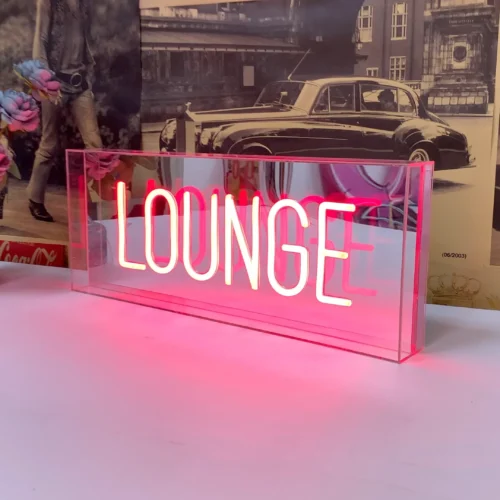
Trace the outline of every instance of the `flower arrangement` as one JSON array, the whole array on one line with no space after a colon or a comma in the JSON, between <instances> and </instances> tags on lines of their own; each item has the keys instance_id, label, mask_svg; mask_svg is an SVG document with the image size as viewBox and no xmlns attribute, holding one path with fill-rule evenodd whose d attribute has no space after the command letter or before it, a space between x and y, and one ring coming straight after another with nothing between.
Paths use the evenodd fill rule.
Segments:
<instances>
[{"instance_id":1,"label":"flower arrangement","mask_svg":"<svg viewBox=\"0 0 500 500\"><path fill-rule=\"evenodd\" d=\"M47 99L57 104L61 99L60 84L57 80L54 73L45 66L40 60L28 60L14 66L14 72L20 79L26 88L26 92L10 89L0 92L0 190L5 188L7 178L6 174L13 165L13 157L8 145L9 134L17 132L33 132L38 128L40 121L40 114L37 102Z\"/></svg>"},{"instance_id":2,"label":"flower arrangement","mask_svg":"<svg viewBox=\"0 0 500 500\"><path fill-rule=\"evenodd\" d=\"M88 153L86 156L86 167L87 173L92 179L99 181L115 170L120 165L120 157L118 154L102 152L97 153Z\"/></svg>"},{"instance_id":3,"label":"flower arrangement","mask_svg":"<svg viewBox=\"0 0 500 500\"><path fill-rule=\"evenodd\" d=\"M9 169L11 165L12 159L10 152L3 144L0 144L0 180L3 178Z\"/></svg>"},{"instance_id":4,"label":"flower arrangement","mask_svg":"<svg viewBox=\"0 0 500 500\"><path fill-rule=\"evenodd\" d=\"M147 170L153 171L157 170L157 165L154 158L142 157L131 155L119 155L115 153L107 152L90 152L86 154L86 170L89 181L90 196L93 201L116 201L116 185L117 181L122 181L129 186L132 181L135 168L139 166ZM131 193L128 190L127 194L128 198Z\"/></svg>"},{"instance_id":5,"label":"flower arrangement","mask_svg":"<svg viewBox=\"0 0 500 500\"><path fill-rule=\"evenodd\" d=\"M38 128L40 119L39 116L39 109L34 98L24 92L20 92L10 89L3 92L0 91L0 115L2 122L2 131L4 132L6 127L11 132L21 131L32 132Z\"/></svg>"},{"instance_id":6,"label":"flower arrangement","mask_svg":"<svg viewBox=\"0 0 500 500\"><path fill-rule=\"evenodd\" d=\"M56 104L60 103L61 97L61 86L59 81L55 80L55 76L53 72L46 67L40 60L28 60L14 66L14 72L24 83L29 90L29 92L36 101L41 102L44 98Z\"/></svg>"}]
</instances>

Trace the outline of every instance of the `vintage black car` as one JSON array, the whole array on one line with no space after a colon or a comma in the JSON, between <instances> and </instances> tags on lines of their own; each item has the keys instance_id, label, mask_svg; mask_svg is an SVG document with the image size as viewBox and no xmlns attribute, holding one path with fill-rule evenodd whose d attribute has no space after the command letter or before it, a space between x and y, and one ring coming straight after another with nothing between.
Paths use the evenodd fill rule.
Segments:
<instances>
[{"instance_id":1,"label":"vintage black car","mask_svg":"<svg viewBox=\"0 0 500 500\"><path fill-rule=\"evenodd\" d=\"M450 127L445 121L428 111L415 91L402 83L388 80L357 77L347 77L302 81L281 81L272 83L265 87L253 107L223 110L191 112L188 105L180 118L168 120L161 134L160 151L197 152L205 153L340 158L434 161L436 170L454 169L475 166L466 136Z\"/></svg>"}]
</instances>

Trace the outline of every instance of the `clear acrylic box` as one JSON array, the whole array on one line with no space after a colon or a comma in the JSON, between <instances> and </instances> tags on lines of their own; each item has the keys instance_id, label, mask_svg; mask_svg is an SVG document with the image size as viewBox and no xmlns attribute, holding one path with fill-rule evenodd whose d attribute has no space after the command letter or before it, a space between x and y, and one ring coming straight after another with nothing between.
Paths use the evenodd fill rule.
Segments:
<instances>
[{"instance_id":1,"label":"clear acrylic box","mask_svg":"<svg viewBox=\"0 0 500 500\"><path fill-rule=\"evenodd\" d=\"M352 160L162 154L122 151L67 150L67 166L72 286L74 290L214 320L400 362L422 349L425 335L426 280L428 263L430 209L433 163L411 163Z\"/></svg>"}]
</instances>

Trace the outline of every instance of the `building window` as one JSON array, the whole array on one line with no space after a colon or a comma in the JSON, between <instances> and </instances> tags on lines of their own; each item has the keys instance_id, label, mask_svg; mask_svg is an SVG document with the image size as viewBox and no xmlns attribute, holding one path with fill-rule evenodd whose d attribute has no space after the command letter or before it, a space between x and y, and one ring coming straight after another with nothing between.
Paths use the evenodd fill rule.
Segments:
<instances>
[{"instance_id":1,"label":"building window","mask_svg":"<svg viewBox=\"0 0 500 500\"><path fill-rule=\"evenodd\" d=\"M357 24L360 37L360 42L365 43L372 42L373 15L373 6L368 5L361 8L358 14Z\"/></svg>"},{"instance_id":2,"label":"building window","mask_svg":"<svg viewBox=\"0 0 500 500\"><path fill-rule=\"evenodd\" d=\"M244 66L243 67L243 87L254 87L255 85L255 66L246 65Z\"/></svg>"},{"instance_id":3,"label":"building window","mask_svg":"<svg viewBox=\"0 0 500 500\"><path fill-rule=\"evenodd\" d=\"M173 52L173 50L170 54L170 60L171 76L174 77L181 78L185 76L185 68L184 53L180 52Z\"/></svg>"},{"instance_id":4,"label":"building window","mask_svg":"<svg viewBox=\"0 0 500 500\"><path fill-rule=\"evenodd\" d=\"M168 69L169 67L169 53L165 50L159 50L158 53L158 73L159 81L162 82L168 79L169 73Z\"/></svg>"},{"instance_id":5,"label":"building window","mask_svg":"<svg viewBox=\"0 0 500 500\"><path fill-rule=\"evenodd\" d=\"M238 55L235 53L223 53L224 77L235 77L237 69L239 72L239 66Z\"/></svg>"},{"instance_id":6,"label":"building window","mask_svg":"<svg viewBox=\"0 0 500 500\"><path fill-rule=\"evenodd\" d=\"M375 67L371 67L373 68L367 68L366 71L366 76L369 77L373 77L377 78L379 75L379 68Z\"/></svg>"},{"instance_id":7,"label":"building window","mask_svg":"<svg viewBox=\"0 0 500 500\"><path fill-rule=\"evenodd\" d=\"M392 80L396 80L400 81L406 79L406 56L397 56L395 57L390 57L390 74L389 78Z\"/></svg>"},{"instance_id":8,"label":"building window","mask_svg":"<svg viewBox=\"0 0 500 500\"><path fill-rule=\"evenodd\" d=\"M469 7L475 4L477 5L481 4L494 5L494 1L490 0L485 1L483 0L439 0L435 8L445 8L465 6Z\"/></svg>"},{"instance_id":9,"label":"building window","mask_svg":"<svg viewBox=\"0 0 500 500\"><path fill-rule=\"evenodd\" d=\"M157 67L158 67L157 52L155 51L141 51L142 65L142 77L143 81L148 82L155 82L158 80Z\"/></svg>"},{"instance_id":10,"label":"building window","mask_svg":"<svg viewBox=\"0 0 500 500\"><path fill-rule=\"evenodd\" d=\"M406 39L407 35L408 7L406 2L402 3L394 3L392 9L392 23L391 40L399 40Z\"/></svg>"}]
</instances>

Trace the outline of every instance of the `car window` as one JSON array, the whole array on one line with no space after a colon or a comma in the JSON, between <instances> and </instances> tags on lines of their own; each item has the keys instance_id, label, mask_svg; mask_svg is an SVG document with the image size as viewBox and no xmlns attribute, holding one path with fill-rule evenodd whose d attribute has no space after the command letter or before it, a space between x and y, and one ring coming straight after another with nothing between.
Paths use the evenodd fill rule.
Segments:
<instances>
[{"instance_id":1,"label":"car window","mask_svg":"<svg viewBox=\"0 0 500 500\"><path fill-rule=\"evenodd\" d=\"M354 111L354 84L339 84L337 85L330 85L322 90L313 111L315 113L328 113L334 111Z\"/></svg>"},{"instance_id":2,"label":"car window","mask_svg":"<svg viewBox=\"0 0 500 500\"><path fill-rule=\"evenodd\" d=\"M398 100L399 112L407 114L412 114L417 115L417 110L416 110L414 101L411 97L409 93L404 90L400 89L398 91Z\"/></svg>"},{"instance_id":3,"label":"car window","mask_svg":"<svg viewBox=\"0 0 500 500\"><path fill-rule=\"evenodd\" d=\"M268 85L264 88L256 102L255 106L270 105L278 103L294 106L304 86L303 82L286 81L284 82L274 82Z\"/></svg>"},{"instance_id":4,"label":"car window","mask_svg":"<svg viewBox=\"0 0 500 500\"><path fill-rule=\"evenodd\" d=\"M361 86L361 110L367 110L374 111L399 113L410 114L416 114L415 104L409 93L403 90L388 86L367 84Z\"/></svg>"}]
</instances>

